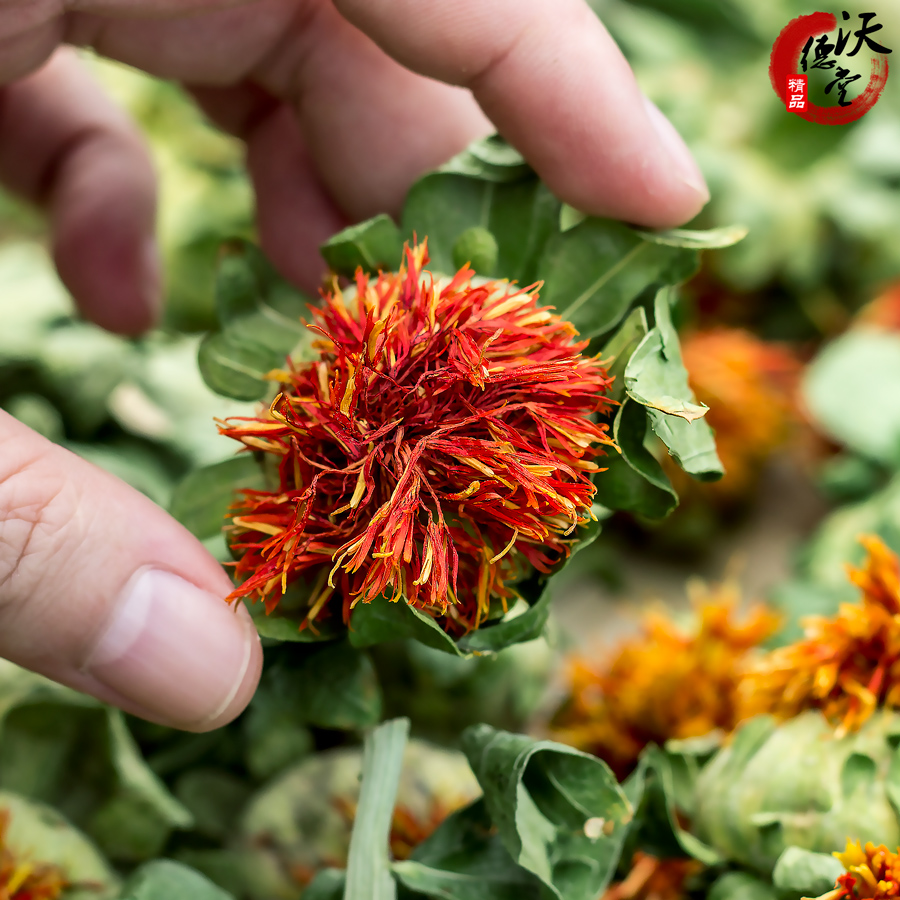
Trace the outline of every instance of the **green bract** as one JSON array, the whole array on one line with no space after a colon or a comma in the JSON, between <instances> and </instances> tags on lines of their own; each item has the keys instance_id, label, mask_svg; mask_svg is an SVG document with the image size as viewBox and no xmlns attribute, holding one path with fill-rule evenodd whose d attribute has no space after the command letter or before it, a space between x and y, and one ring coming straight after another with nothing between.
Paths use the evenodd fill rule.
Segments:
<instances>
[{"instance_id":1,"label":"green bract","mask_svg":"<svg viewBox=\"0 0 900 900\"><path fill-rule=\"evenodd\" d=\"M900 844L900 823L897 804L900 799L900 715L890 712L877 712L855 733L835 739L834 729L818 711L808 711L780 725L766 715L748 721L736 733L733 740L708 763L697 780L693 827L697 834L725 856L763 874L770 874L784 849L793 846L826 854L843 848L848 837L894 847Z\"/></svg>"}]
</instances>

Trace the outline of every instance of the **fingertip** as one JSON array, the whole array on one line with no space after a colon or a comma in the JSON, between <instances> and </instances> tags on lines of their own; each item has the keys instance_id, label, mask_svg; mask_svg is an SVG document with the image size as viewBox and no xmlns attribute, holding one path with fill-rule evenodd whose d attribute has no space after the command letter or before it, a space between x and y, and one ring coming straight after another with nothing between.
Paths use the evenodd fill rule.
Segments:
<instances>
[{"instance_id":1,"label":"fingertip","mask_svg":"<svg viewBox=\"0 0 900 900\"><path fill-rule=\"evenodd\" d=\"M156 208L155 173L151 158L137 127L125 113L111 102L70 48L61 48L36 72L3 88L0 106L0 180L22 196L46 208L50 214L54 255L62 278L87 318L113 331L129 335L139 334L155 322L161 303L161 279L153 243Z\"/></svg>"},{"instance_id":2,"label":"fingertip","mask_svg":"<svg viewBox=\"0 0 900 900\"><path fill-rule=\"evenodd\" d=\"M423 74L469 88L485 113L509 142L518 148L556 195L586 213L658 228L680 225L697 214L709 197L703 177L674 127L643 96L627 61L596 14L581 0L497 0L489 5L477 0L460 0L452 4L410 4L402 0L340 0L338 8L393 56ZM404 30L393 27L398 15L405 21Z\"/></svg>"},{"instance_id":3,"label":"fingertip","mask_svg":"<svg viewBox=\"0 0 900 900\"><path fill-rule=\"evenodd\" d=\"M647 116L659 142L661 154L661 167L670 172L670 195L669 208L662 210L662 219L658 227L676 226L693 218L710 199L710 193L702 172L687 145L672 123L648 97L642 96Z\"/></svg>"},{"instance_id":4,"label":"fingertip","mask_svg":"<svg viewBox=\"0 0 900 900\"><path fill-rule=\"evenodd\" d=\"M171 572L156 567L138 570L126 585L111 612L109 621L82 667L83 673L124 700L130 711L161 724L197 732L211 730L229 722L246 707L258 683L262 665L262 651L257 631L245 607L235 609L224 601L224 592L206 590Z\"/></svg>"},{"instance_id":5,"label":"fingertip","mask_svg":"<svg viewBox=\"0 0 900 900\"><path fill-rule=\"evenodd\" d=\"M573 149L567 154L556 148L549 154L532 160L538 173L559 198L589 215L615 219L646 228L663 229L681 226L699 214L711 196L702 172L685 142L669 119L643 94L636 92L636 100L620 118L617 133L610 133L602 155L586 154L582 148Z\"/></svg>"},{"instance_id":6,"label":"fingertip","mask_svg":"<svg viewBox=\"0 0 900 900\"><path fill-rule=\"evenodd\" d=\"M152 327L158 319L162 305L162 269L154 231L156 196L152 165L142 147L103 136L96 136L66 158L57 179L51 201L54 258L61 278L86 316L96 324L108 330L128 336L137 336Z\"/></svg>"},{"instance_id":7,"label":"fingertip","mask_svg":"<svg viewBox=\"0 0 900 900\"><path fill-rule=\"evenodd\" d=\"M264 655L258 633L247 608L240 604L235 614L244 620L251 636L249 644L250 655L242 676L236 680L236 686L229 700L204 720L186 729L191 731L202 732L214 730L231 722L246 709L254 695L259 683L262 672Z\"/></svg>"}]
</instances>

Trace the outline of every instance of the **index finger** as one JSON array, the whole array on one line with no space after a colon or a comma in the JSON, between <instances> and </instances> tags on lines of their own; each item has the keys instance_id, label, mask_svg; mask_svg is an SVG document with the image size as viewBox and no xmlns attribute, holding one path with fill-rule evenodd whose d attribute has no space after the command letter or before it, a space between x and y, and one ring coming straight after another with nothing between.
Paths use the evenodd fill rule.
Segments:
<instances>
[{"instance_id":1,"label":"index finger","mask_svg":"<svg viewBox=\"0 0 900 900\"><path fill-rule=\"evenodd\" d=\"M558 196L588 213L615 217L654 227L670 227L692 218L710 198L703 176L676 130L640 91L630 67L605 28L583 0L461 0L450 3L424 4L414 0L334 0L340 12L401 63L422 74L469 89L503 136L518 148Z\"/></svg>"}]
</instances>

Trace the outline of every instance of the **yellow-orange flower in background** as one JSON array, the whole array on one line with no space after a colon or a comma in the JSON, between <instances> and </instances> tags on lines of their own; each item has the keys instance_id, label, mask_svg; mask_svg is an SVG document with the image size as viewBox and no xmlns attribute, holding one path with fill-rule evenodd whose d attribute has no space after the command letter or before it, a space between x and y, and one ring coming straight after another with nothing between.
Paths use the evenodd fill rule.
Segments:
<instances>
[{"instance_id":1,"label":"yellow-orange flower in background","mask_svg":"<svg viewBox=\"0 0 900 900\"><path fill-rule=\"evenodd\" d=\"M867 325L891 331L900 331L900 282L894 282L888 286L871 301L860 309L854 319L854 325Z\"/></svg>"},{"instance_id":2,"label":"yellow-orange flower in background","mask_svg":"<svg viewBox=\"0 0 900 900\"><path fill-rule=\"evenodd\" d=\"M737 692L747 653L774 633L779 619L772 611L759 605L750 610L742 621L737 621L738 596L735 586L725 585L713 591L697 592L694 598L695 626L684 631L663 614L652 612L644 616L640 635L622 643L612 656L600 661L577 655L570 663L570 694L551 724L556 738L604 759L620 778L630 773L647 743L701 736L715 730L730 731L737 723Z\"/></svg>"},{"instance_id":3,"label":"yellow-orange flower in background","mask_svg":"<svg viewBox=\"0 0 900 900\"><path fill-rule=\"evenodd\" d=\"M820 897L819 900L880 900L892 900L900 895L900 849L896 852L891 852L883 845L876 845L869 841L864 848L859 841L853 841L848 838L845 851L832 853L844 866L847 872L838 877L835 888Z\"/></svg>"},{"instance_id":4,"label":"yellow-orange flower in background","mask_svg":"<svg viewBox=\"0 0 900 900\"><path fill-rule=\"evenodd\" d=\"M320 360L279 373L282 393L258 419L230 419L220 431L277 462L279 486L273 491L243 490L231 514L232 549L237 556L236 573L241 583L230 599L249 597L275 608L290 584L299 580L311 587L305 625L336 612L348 622L353 605L383 597L410 602L456 633L476 628L486 617L493 599L504 605L516 596L509 583L535 569L544 573L570 552L575 527L588 521L595 488L589 477L600 469L594 459L610 441L592 416L609 409L609 379L598 358L584 356L574 327L538 303L537 286L521 289L502 281L480 282L468 266L443 283L425 271L426 247L409 248L401 271L370 279L358 271L355 298L350 301L336 285L316 314Z\"/></svg>"},{"instance_id":5,"label":"yellow-orange flower in background","mask_svg":"<svg viewBox=\"0 0 900 900\"><path fill-rule=\"evenodd\" d=\"M0 809L0 900L56 900L61 897L68 885L59 868L45 864L30 862L19 857L8 847L6 836L9 824L9 813Z\"/></svg>"},{"instance_id":6,"label":"yellow-orange flower in background","mask_svg":"<svg viewBox=\"0 0 900 900\"><path fill-rule=\"evenodd\" d=\"M682 900L686 895L685 883L687 879L701 871L703 867L698 861L687 858L677 858L661 859L638 850L633 856L630 870L622 881L611 884L600 900Z\"/></svg>"},{"instance_id":7,"label":"yellow-orange flower in background","mask_svg":"<svg viewBox=\"0 0 900 900\"><path fill-rule=\"evenodd\" d=\"M843 604L834 618L816 616L805 619L805 640L774 650L748 672L741 685L741 709L744 716L768 713L783 719L794 717L805 709L819 709L834 726L839 736L855 730L867 720L877 707L900 708L900 560L878 537L868 536L861 539L869 555L862 568L850 568L850 579L862 590L861 604Z\"/></svg>"},{"instance_id":8,"label":"yellow-orange flower in background","mask_svg":"<svg viewBox=\"0 0 900 900\"><path fill-rule=\"evenodd\" d=\"M705 419L714 430L717 449L725 470L725 477L712 485L702 485L699 490L711 490L719 496L736 497L743 495L751 488L762 466L773 453L788 442L797 420L793 397L801 363L785 345L766 342L742 329L719 327L687 334L682 339L682 352L690 383L699 401L710 407ZM669 459L663 459L666 470L680 495L699 488Z\"/></svg>"}]
</instances>

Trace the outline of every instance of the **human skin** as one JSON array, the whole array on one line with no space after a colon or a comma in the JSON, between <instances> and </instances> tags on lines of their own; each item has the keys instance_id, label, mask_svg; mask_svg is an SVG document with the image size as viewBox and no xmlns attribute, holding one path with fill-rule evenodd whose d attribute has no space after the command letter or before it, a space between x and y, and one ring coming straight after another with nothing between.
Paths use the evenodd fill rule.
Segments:
<instances>
[{"instance_id":1,"label":"human skin","mask_svg":"<svg viewBox=\"0 0 900 900\"><path fill-rule=\"evenodd\" d=\"M520 150L557 195L581 210L653 227L671 227L692 219L709 197L701 174L674 129L641 93L628 66L603 26L582 0L454 0L442 3L396 0L0 0L0 182L48 210L56 267L85 316L108 329L133 336L151 327L159 310L162 280L154 236L156 189L153 169L139 132L89 77L68 45L89 46L104 55L185 84L214 122L245 140L262 247L287 278L308 289L319 283L324 267L316 247L335 230L379 212L396 213L412 180L462 149L471 140L497 129ZM231 583L200 543L141 494L0 413L0 655L151 720L191 730L208 730L230 721L247 705L260 676L262 653L248 614L223 603Z\"/></svg>"}]
</instances>

